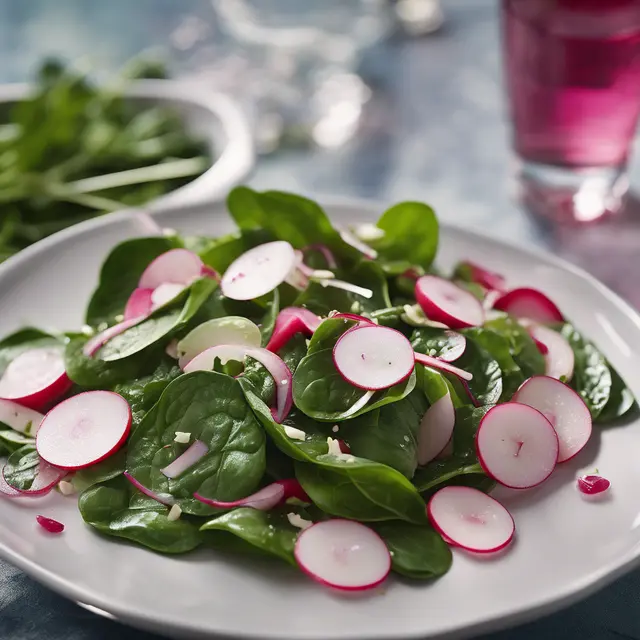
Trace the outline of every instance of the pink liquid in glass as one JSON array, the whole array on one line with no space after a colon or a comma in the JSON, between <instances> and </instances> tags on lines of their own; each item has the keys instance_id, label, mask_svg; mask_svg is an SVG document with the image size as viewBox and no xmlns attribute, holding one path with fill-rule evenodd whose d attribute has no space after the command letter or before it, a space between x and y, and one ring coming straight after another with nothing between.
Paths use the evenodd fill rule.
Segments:
<instances>
[{"instance_id":1,"label":"pink liquid in glass","mask_svg":"<svg viewBox=\"0 0 640 640\"><path fill-rule=\"evenodd\" d=\"M514 129L516 151L525 161L568 168L622 167L626 162L640 110L640 0L502 0L505 32L505 61Z\"/></svg>"}]
</instances>

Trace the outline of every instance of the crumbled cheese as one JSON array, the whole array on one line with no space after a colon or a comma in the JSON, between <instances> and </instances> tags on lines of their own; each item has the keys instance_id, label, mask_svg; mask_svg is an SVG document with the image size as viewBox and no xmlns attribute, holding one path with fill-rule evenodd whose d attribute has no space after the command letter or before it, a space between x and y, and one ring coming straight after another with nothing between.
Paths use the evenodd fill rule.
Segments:
<instances>
[{"instance_id":1,"label":"crumbled cheese","mask_svg":"<svg viewBox=\"0 0 640 640\"><path fill-rule=\"evenodd\" d=\"M406 435L403 437L404 441L408 443L410 440L410 438Z\"/></svg>"},{"instance_id":2,"label":"crumbled cheese","mask_svg":"<svg viewBox=\"0 0 640 640\"><path fill-rule=\"evenodd\" d=\"M302 518L299 514L293 513L288 513L287 518L292 526L304 530L311 526L314 522Z\"/></svg>"},{"instance_id":3,"label":"crumbled cheese","mask_svg":"<svg viewBox=\"0 0 640 640\"><path fill-rule=\"evenodd\" d=\"M327 318L331 318L339 314L340 312L336 310L331 310L328 315Z\"/></svg>"},{"instance_id":4,"label":"crumbled cheese","mask_svg":"<svg viewBox=\"0 0 640 640\"><path fill-rule=\"evenodd\" d=\"M75 494L76 490L75 486L70 482L65 480L63 480L58 483L58 487L61 493L66 496Z\"/></svg>"},{"instance_id":5,"label":"crumbled cheese","mask_svg":"<svg viewBox=\"0 0 640 640\"><path fill-rule=\"evenodd\" d=\"M302 430L289 426L284 426L284 430L286 435L291 439L297 440L304 441L306 437L306 433Z\"/></svg>"},{"instance_id":6,"label":"crumbled cheese","mask_svg":"<svg viewBox=\"0 0 640 640\"><path fill-rule=\"evenodd\" d=\"M339 441L336 439L329 437L327 438L328 452L329 455L340 456L342 455L342 450L341 452Z\"/></svg>"},{"instance_id":7,"label":"crumbled cheese","mask_svg":"<svg viewBox=\"0 0 640 640\"><path fill-rule=\"evenodd\" d=\"M355 463L355 457L351 455L347 454L342 454L341 459L348 463Z\"/></svg>"},{"instance_id":8,"label":"crumbled cheese","mask_svg":"<svg viewBox=\"0 0 640 640\"><path fill-rule=\"evenodd\" d=\"M176 236L177 235L177 231L173 228L165 227L166 228L162 228L162 234L166 237Z\"/></svg>"},{"instance_id":9,"label":"crumbled cheese","mask_svg":"<svg viewBox=\"0 0 640 640\"><path fill-rule=\"evenodd\" d=\"M91 326L84 324L81 329L81 333L87 336L92 336L94 332L93 328Z\"/></svg>"},{"instance_id":10,"label":"crumbled cheese","mask_svg":"<svg viewBox=\"0 0 640 640\"><path fill-rule=\"evenodd\" d=\"M186 432L176 431L175 434L174 442L178 443L185 444L189 443L191 435L191 433L190 432Z\"/></svg>"},{"instance_id":11,"label":"crumbled cheese","mask_svg":"<svg viewBox=\"0 0 640 640\"><path fill-rule=\"evenodd\" d=\"M179 519L182 512L181 508L178 504L174 504L171 508L167 516L168 520L171 521L175 521Z\"/></svg>"},{"instance_id":12,"label":"crumbled cheese","mask_svg":"<svg viewBox=\"0 0 640 640\"><path fill-rule=\"evenodd\" d=\"M339 425L337 424L332 427L332 432L337 433L339 430Z\"/></svg>"},{"instance_id":13,"label":"crumbled cheese","mask_svg":"<svg viewBox=\"0 0 640 640\"><path fill-rule=\"evenodd\" d=\"M353 229L353 233L363 242L369 242L381 239L385 236L385 231L373 224L369 223L365 223L357 226Z\"/></svg>"},{"instance_id":14,"label":"crumbled cheese","mask_svg":"<svg viewBox=\"0 0 640 640\"><path fill-rule=\"evenodd\" d=\"M117 323L123 322L124 320L124 316L123 314L119 314L114 317L114 318Z\"/></svg>"}]
</instances>

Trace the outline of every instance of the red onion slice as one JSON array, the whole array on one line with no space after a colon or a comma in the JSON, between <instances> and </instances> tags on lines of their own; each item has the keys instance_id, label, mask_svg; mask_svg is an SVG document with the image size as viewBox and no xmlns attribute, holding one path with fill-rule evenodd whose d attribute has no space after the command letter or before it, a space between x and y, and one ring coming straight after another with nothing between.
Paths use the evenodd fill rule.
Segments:
<instances>
[{"instance_id":1,"label":"red onion slice","mask_svg":"<svg viewBox=\"0 0 640 640\"><path fill-rule=\"evenodd\" d=\"M108 328L87 341L83 348L84 355L90 357L94 356L106 342L130 328L142 322L147 316L140 316L126 320Z\"/></svg>"},{"instance_id":2,"label":"red onion slice","mask_svg":"<svg viewBox=\"0 0 640 640\"><path fill-rule=\"evenodd\" d=\"M147 488L137 480L126 470L123 475L134 486L142 493L158 502L167 506L173 506L175 503L175 498L169 494L157 493Z\"/></svg>"},{"instance_id":3,"label":"red onion slice","mask_svg":"<svg viewBox=\"0 0 640 640\"><path fill-rule=\"evenodd\" d=\"M280 312L277 317L272 335L266 347L268 351L276 352L280 349L297 333L302 333L311 337L322 321L319 317L307 309L300 307L287 307Z\"/></svg>"},{"instance_id":4,"label":"red onion slice","mask_svg":"<svg viewBox=\"0 0 640 640\"><path fill-rule=\"evenodd\" d=\"M366 257L373 260L378 257L377 251L363 242L349 230L344 229L340 230L340 235L343 241L360 252Z\"/></svg>"},{"instance_id":5,"label":"red onion slice","mask_svg":"<svg viewBox=\"0 0 640 640\"><path fill-rule=\"evenodd\" d=\"M288 499L294 497L304 502L311 503L310 499L300 484L296 479L288 479L275 482L263 488L251 495L235 501L226 502L204 497L198 493L194 493L194 498L207 505L223 509L229 509L239 507L248 507L262 511L268 511L283 503Z\"/></svg>"},{"instance_id":6,"label":"red onion slice","mask_svg":"<svg viewBox=\"0 0 640 640\"><path fill-rule=\"evenodd\" d=\"M179 476L185 471L196 463L207 454L208 448L206 444L200 440L195 440L182 454L167 466L160 471L168 478L173 479Z\"/></svg>"},{"instance_id":7,"label":"red onion slice","mask_svg":"<svg viewBox=\"0 0 640 640\"><path fill-rule=\"evenodd\" d=\"M470 373L456 367L443 360L419 353L415 351L415 361L426 366L451 373L455 375L462 380L468 381L473 379L473 375Z\"/></svg>"},{"instance_id":8,"label":"red onion slice","mask_svg":"<svg viewBox=\"0 0 640 640\"><path fill-rule=\"evenodd\" d=\"M147 316L153 308L152 297L154 290L150 288L136 288L130 296L126 304L124 312L124 320L127 321L144 316Z\"/></svg>"},{"instance_id":9,"label":"red onion slice","mask_svg":"<svg viewBox=\"0 0 640 640\"><path fill-rule=\"evenodd\" d=\"M329 269L337 269L338 265L336 260L333 254L329 248L325 245L321 244L312 244L302 249L303 254L308 251L317 251L322 255L326 262Z\"/></svg>"}]
</instances>

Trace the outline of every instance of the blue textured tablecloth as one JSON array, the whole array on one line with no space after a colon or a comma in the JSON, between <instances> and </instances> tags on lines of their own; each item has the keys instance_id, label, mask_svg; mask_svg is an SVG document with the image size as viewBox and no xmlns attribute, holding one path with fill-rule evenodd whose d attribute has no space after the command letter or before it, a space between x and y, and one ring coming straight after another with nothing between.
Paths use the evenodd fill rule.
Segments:
<instances>
[{"instance_id":1,"label":"blue textured tablecloth","mask_svg":"<svg viewBox=\"0 0 640 640\"><path fill-rule=\"evenodd\" d=\"M364 67L378 90L367 114L364 133L346 147L337 150L281 152L261 161L252 182L258 187L281 188L317 193L385 199L423 199L433 204L443 219L491 232L504 238L549 247L592 271L640 307L640 227L631 218L591 230L568 233L538 229L509 199L508 174L508 129L501 89L497 2L489 0L445 0L447 20L444 30L428 38L395 41L371 56ZM178 18L192 11L205 15L207 0L111 0L107 3L96 0L0 0L0 81L23 80L42 54L61 52L69 56L86 54L99 64L115 66L146 45L161 43ZM0 639L5 640L98 640L112 638L147 640L155 637L105 620L52 593L6 563L0 561ZM520 628L486 637L493 640L555 638L574 640L640 639L640 576L635 572L589 599L565 611ZM640 183L640 161L632 165L632 182Z\"/></svg>"}]
</instances>

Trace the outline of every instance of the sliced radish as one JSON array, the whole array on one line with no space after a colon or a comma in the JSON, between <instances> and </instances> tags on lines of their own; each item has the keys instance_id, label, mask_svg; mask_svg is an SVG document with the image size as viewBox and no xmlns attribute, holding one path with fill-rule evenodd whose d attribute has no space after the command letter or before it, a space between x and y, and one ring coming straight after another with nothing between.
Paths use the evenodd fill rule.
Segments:
<instances>
[{"instance_id":1,"label":"sliced radish","mask_svg":"<svg viewBox=\"0 0 640 640\"><path fill-rule=\"evenodd\" d=\"M176 298L179 294L183 292L187 285L179 283L166 282L160 285L155 289L153 291L151 295L152 308L155 309L164 305Z\"/></svg>"},{"instance_id":2,"label":"sliced radish","mask_svg":"<svg viewBox=\"0 0 640 640\"><path fill-rule=\"evenodd\" d=\"M228 267L221 280L222 293L229 298L239 300L248 300L256 298L268 293L283 283L295 268L297 259L293 248L287 241L276 241L260 245L246 252L239 257Z\"/></svg>"},{"instance_id":3,"label":"sliced radish","mask_svg":"<svg viewBox=\"0 0 640 640\"><path fill-rule=\"evenodd\" d=\"M211 278L219 283L221 278L217 271L211 267L207 265L203 264L201 271L201 276Z\"/></svg>"},{"instance_id":4,"label":"sliced radish","mask_svg":"<svg viewBox=\"0 0 640 640\"><path fill-rule=\"evenodd\" d=\"M481 303L470 293L462 289L446 279L430 275L421 276L416 282L415 291L416 299L424 312L430 319L441 322L452 328L461 328L481 325L484 321L484 311Z\"/></svg>"},{"instance_id":5,"label":"sliced radish","mask_svg":"<svg viewBox=\"0 0 640 640\"><path fill-rule=\"evenodd\" d=\"M460 265L468 270L472 281L490 290L496 290L503 291L506 287L506 280L502 275L488 270L476 264L469 261L464 261Z\"/></svg>"},{"instance_id":6,"label":"sliced radish","mask_svg":"<svg viewBox=\"0 0 640 640\"><path fill-rule=\"evenodd\" d=\"M492 553L505 548L512 541L515 531L515 523L508 510L493 498L474 488L459 486L449 486L441 489L433 495L428 504L428 515L434 527L448 543L476 553Z\"/></svg>"},{"instance_id":7,"label":"sliced radish","mask_svg":"<svg viewBox=\"0 0 640 640\"><path fill-rule=\"evenodd\" d=\"M362 324L369 325L373 325L377 324L370 319L363 316L357 314L347 313L332 313L327 317L334 319L340 319L351 320Z\"/></svg>"},{"instance_id":8,"label":"sliced radish","mask_svg":"<svg viewBox=\"0 0 640 640\"><path fill-rule=\"evenodd\" d=\"M62 523L58 521L41 515L37 515L36 518L37 523L43 528L50 533L55 534L61 533L65 527Z\"/></svg>"},{"instance_id":9,"label":"sliced radish","mask_svg":"<svg viewBox=\"0 0 640 640\"><path fill-rule=\"evenodd\" d=\"M239 316L227 316L227 317L212 319L197 326L182 339L178 343L177 348L180 368L184 368L191 360L208 348L220 345L241 345L251 347L260 347L262 337L258 326L246 318Z\"/></svg>"},{"instance_id":10,"label":"sliced radish","mask_svg":"<svg viewBox=\"0 0 640 640\"><path fill-rule=\"evenodd\" d=\"M136 288L130 296L125 307L124 314L124 321L125 321L146 316L150 314L153 308L152 295L155 290L148 288Z\"/></svg>"},{"instance_id":11,"label":"sliced radish","mask_svg":"<svg viewBox=\"0 0 640 640\"><path fill-rule=\"evenodd\" d=\"M568 341L559 333L547 327L540 325L533 325L529 328L529 332L537 345L542 345L546 352L541 351L545 358L545 373L552 378L570 380L573 374L574 366L574 353Z\"/></svg>"},{"instance_id":12,"label":"sliced radish","mask_svg":"<svg viewBox=\"0 0 640 640\"><path fill-rule=\"evenodd\" d=\"M167 506L173 506L176 502L174 497L169 494L155 492L149 489L132 476L129 472L125 471L123 475L132 485L142 493L158 502Z\"/></svg>"},{"instance_id":13,"label":"sliced radish","mask_svg":"<svg viewBox=\"0 0 640 640\"><path fill-rule=\"evenodd\" d=\"M130 328L138 324L144 320L146 316L138 316L123 321L110 327L88 340L83 347L83 352L85 356L91 357L95 355L106 342Z\"/></svg>"},{"instance_id":14,"label":"sliced radish","mask_svg":"<svg viewBox=\"0 0 640 640\"><path fill-rule=\"evenodd\" d=\"M485 295L482 301L482 305L485 312L485 318L487 313L493 309L495 302L502 296L502 292L498 290L489 290Z\"/></svg>"},{"instance_id":15,"label":"sliced radish","mask_svg":"<svg viewBox=\"0 0 640 640\"><path fill-rule=\"evenodd\" d=\"M352 385L369 390L378 390L390 387L403 381L411 375L415 361L411 344L403 334L396 330L387 327L374 325L360 325L346 331L337 341L333 350L334 363L341 376Z\"/></svg>"},{"instance_id":16,"label":"sliced radish","mask_svg":"<svg viewBox=\"0 0 640 640\"><path fill-rule=\"evenodd\" d=\"M277 317L272 335L266 347L268 351L276 352L280 349L297 333L302 333L308 336L312 336L322 321L318 316L307 309L300 307L288 307L279 312Z\"/></svg>"},{"instance_id":17,"label":"sliced radish","mask_svg":"<svg viewBox=\"0 0 640 640\"><path fill-rule=\"evenodd\" d=\"M445 334L449 339L449 343L446 351L443 352L438 358L447 362L452 362L460 358L464 353L466 349L466 337L459 333L445 329Z\"/></svg>"},{"instance_id":18,"label":"sliced radish","mask_svg":"<svg viewBox=\"0 0 640 640\"><path fill-rule=\"evenodd\" d=\"M172 339L167 345L165 349L165 353L171 358L178 361L178 343L177 339Z\"/></svg>"},{"instance_id":19,"label":"sliced radish","mask_svg":"<svg viewBox=\"0 0 640 640\"><path fill-rule=\"evenodd\" d=\"M208 446L200 440L195 440L182 454L167 466L160 470L162 474L171 479L175 478L194 465L208 453Z\"/></svg>"},{"instance_id":20,"label":"sliced radish","mask_svg":"<svg viewBox=\"0 0 640 640\"><path fill-rule=\"evenodd\" d=\"M543 356L546 356L549 352L547 345L543 343L536 339L532 336L533 339L535 344L539 351Z\"/></svg>"},{"instance_id":21,"label":"sliced radish","mask_svg":"<svg viewBox=\"0 0 640 640\"><path fill-rule=\"evenodd\" d=\"M533 487L547 479L552 472L558 459L559 444L557 434L548 419L539 411L526 405L513 402L496 406L488 411L480 423L476 436L476 445L479 461L486 473L500 483L510 488L521 489Z\"/></svg>"},{"instance_id":22,"label":"sliced radish","mask_svg":"<svg viewBox=\"0 0 640 640\"><path fill-rule=\"evenodd\" d=\"M514 396L514 401L534 408L541 412L549 421L557 433L560 445L558 462L564 462L572 458L581 451L588 441L592 432L592 419L588 408L580 396L567 385L560 381L547 376L534 376L523 383Z\"/></svg>"},{"instance_id":23,"label":"sliced radish","mask_svg":"<svg viewBox=\"0 0 640 640\"><path fill-rule=\"evenodd\" d=\"M448 389L446 394L435 402L427 411L421 421L417 437L418 457L418 463L423 466L438 456L446 447L452 438L455 422L455 409Z\"/></svg>"},{"instance_id":24,"label":"sliced radish","mask_svg":"<svg viewBox=\"0 0 640 640\"><path fill-rule=\"evenodd\" d=\"M577 478L577 486L579 491L584 494L590 496L601 496L609 490L611 483L608 479L598 475L585 475Z\"/></svg>"},{"instance_id":25,"label":"sliced radish","mask_svg":"<svg viewBox=\"0 0 640 640\"><path fill-rule=\"evenodd\" d=\"M45 417L36 436L36 447L39 455L48 463L64 469L77 469L89 466L106 458L117 451L125 441L130 431L132 414L129 405L123 397L115 393L107 391L89 391L71 397L54 407Z\"/></svg>"},{"instance_id":26,"label":"sliced radish","mask_svg":"<svg viewBox=\"0 0 640 640\"><path fill-rule=\"evenodd\" d=\"M14 401L26 407L36 410L40 410L58 399L68 391L72 384L66 374L62 349L54 347L44 347L29 350L22 353L10 362L0 380L0 398Z\"/></svg>"},{"instance_id":27,"label":"sliced radish","mask_svg":"<svg viewBox=\"0 0 640 640\"><path fill-rule=\"evenodd\" d=\"M235 501L227 502L207 498L198 493L194 494L194 498L206 504L217 508L228 509L239 507L248 507L262 511L268 511L281 504L291 498L295 498L303 502L310 503L310 499L300 484L295 478L278 481L266 486L250 496Z\"/></svg>"},{"instance_id":28,"label":"sliced radish","mask_svg":"<svg viewBox=\"0 0 640 640\"><path fill-rule=\"evenodd\" d=\"M443 359L437 358L420 353L414 352L415 361L423 365L439 370L451 373L455 375L463 381L468 381L473 379L473 374L470 373L452 365Z\"/></svg>"},{"instance_id":29,"label":"sliced radish","mask_svg":"<svg viewBox=\"0 0 640 640\"><path fill-rule=\"evenodd\" d=\"M276 408L271 411L276 422L281 423L288 414L293 404L292 389L292 376L290 370L281 358L275 354L262 348L255 348L238 345L219 345L205 350L188 363L182 370L186 373L203 370L211 371L217 357L224 364L231 359L243 363L245 357L249 356L261 363L269 372L273 378L276 386Z\"/></svg>"},{"instance_id":30,"label":"sliced radish","mask_svg":"<svg viewBox=\"0 0 640 640\"><path fill-rule=\"evenodd\" d=\"M6 484L20 493L21 495L35 497L44 495L50 492L56 485L60 481L69 473L65 470L57 468L49 464L42 459L39 459L37 472L29 489L24 489L14 486L9 483L5 474L6 465L3 469L3 479Z\"/></svg>"},{"instance_id":31,"label":"sliced radish","mask_svg":"<svg viewBox=\"0 0 640 640\"><path fill-rule=\"evenodd\" d=\"M24 434L35 435L45 415L23 406L13 401L0 399L0 422L5 424L14 430Z\"/></svg>"},{"instance_id":32,"label":"sliced radish","mask_svg":"<svg viewBox=\"0 0 640 640\"><path fill-rule=\"evenodd\" d=\"M24 494L13 487L7 483L5 479L3 474L0 474L0 494L6 497L20 497L24 495Z\"/></svg>"},{"instance_id":33,"label":"sliced radish","mask_svg":"<svg viewBox=\"0 0 640 640\"><path fill-rule=\"evenodd\" d=\"M338 265L336 260L333 254L329 248L325 245L321 244L314 244L306 247L302 249L303 254L309 251L316 251L321 254L326 262L329 269L337 269Z\"/></svg>"},{"instance_id":34,"label":"sliced radish","mask_svg":"<svg viewBox=\"0 0 640 640\"><path fill-rule=\"evenodd\" d=\"M518 318L526 318L537 322L544 323L562 322L564 319L562 314L558 308L546 295L535 289L531 288L520 288L509 291L499 298L494 304L494 308L508 313Z\"/></svg>"},{"instance_id":35,"label":"sliced radish","mask_svg":"<svg viewBox=\"0 0 640 640\"><path fill-rule=\"evenodd\" d=\"M189 250L177 248L163 253L151 262L141 276L138 285L141 288L155 289L164 283L171 283L187 285L202 275L203 264L199 256Z\"/></svg>"},{"instance_id":36,"label":"sliced radish","mask_svg":"<svg viewBox=\"0 0 640 640\"><path fill-rule=\"evenodd\" d=\"M360 523L342 519L332 519L313 524L300 533L295 544L294 553L296 560L302 571L321 584L341 590L356 591L374 588L385 580L391 568L391 556L384 542L376 532Z\"/></svg>"},{"instance_id":37,"label":"sliced radish","mask_svg":"<svg viewBox=\"0 0 640 640\"><path fill-rule=\"evenodd\" d=\"M378 253L373 248L361 241L357 236L347 229L340 230L340 235L343 241L360 252L366 257L373 260L377 259Z\"/></svg>"}]
</instances>

